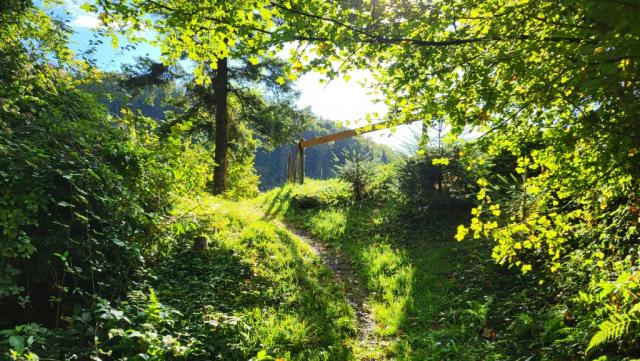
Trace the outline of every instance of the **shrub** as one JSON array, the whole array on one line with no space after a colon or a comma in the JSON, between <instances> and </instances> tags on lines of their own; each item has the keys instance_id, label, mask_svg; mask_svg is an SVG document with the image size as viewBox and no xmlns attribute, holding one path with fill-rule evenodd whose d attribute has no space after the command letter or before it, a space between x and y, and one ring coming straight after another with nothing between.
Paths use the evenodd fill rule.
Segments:
<instances>
[{"instance_id":1,"label":"shrub","mask_svg":"<svg viewBox=\"0 0 640 361\"><path fill-rule=\"evenodd\" d=\"M336 165L336 171L340 179L350 183L352 186L354 197L356 201L362 200L366 194L375 175L375 162L372 161L369 154L350 149L345 151L343 154L344 158L344 164L340 164Z\"/></svg>"},{"instance_id":2,"label":"shrub","mask_svg":"<svg viewBox=\"0 0 640 361\"><path fill-rule=\"evenodd\" d=\"M409 211L417 216L431 212L443 212L466 211L470 205L468 196L474 189L472 176L460 159L460 150L452 147L441 150L427 149L423 154L411 157L405 160L398 170L399 188L404 197Z\"/></svg>"},{"instance_id":3,"label":"shrub","mask_svg":"<svg viewBox=\"0 0 640 361\"><path fill-rule=\"evenodd\" d=\"M187 193L185 183L196 188L204 184L203 149L189 148L187 160L177 158L184 154L184 143L160 143L153 131L153 124L147 119L125 111L120 118L110 117L94 98L75 89L65 72L47 65L16 67L10 72L0 72L0 98L4 102L0 110L0 263L0 307L3 311L0 327L18 330L21 323L34 322L51 328L68 325L79 309L93 306L97 296L112 300L124 294L129 284L125 279L135 279L143 264L163 251L158 230L169 207L171 192ZM186 181L176 186L176 178Z\"/></svg>"}]
</instances>

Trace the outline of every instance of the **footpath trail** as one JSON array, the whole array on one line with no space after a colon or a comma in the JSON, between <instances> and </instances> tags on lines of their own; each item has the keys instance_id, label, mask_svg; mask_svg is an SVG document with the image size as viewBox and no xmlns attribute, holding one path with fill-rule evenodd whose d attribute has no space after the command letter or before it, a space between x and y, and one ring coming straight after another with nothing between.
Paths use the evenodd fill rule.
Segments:
<instances>
[{"instance_id":1,"label":"footpath trail","mask_svg":"<svg viewBox=\"0 0 640 361\"><path fill-rule=\"evenodd\" d=\"M358 328L357 339L360 347L366 350L371 350L381 341L375 337L374 333L376 325L372 317L372 313L367 303L367 299L369 295L365 285L363 285L349 259L333 247L329 247L313 237L308 231L292 225L284 223L276 219L272 219L273 223L287 230L304 242L308 244L314 252L328 268L332 270L338 282L342 285L349 303L354 310L356 315Z\"/></svg>"}]
</instances>

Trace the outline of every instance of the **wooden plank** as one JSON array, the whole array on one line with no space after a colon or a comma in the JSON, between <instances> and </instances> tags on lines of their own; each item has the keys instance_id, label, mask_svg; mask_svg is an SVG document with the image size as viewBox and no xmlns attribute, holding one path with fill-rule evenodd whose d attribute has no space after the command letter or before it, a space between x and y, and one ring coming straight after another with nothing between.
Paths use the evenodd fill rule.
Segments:
<instances>
[{"instance_id":1,"label":"wooden plank","mask_svg":"<svg viewBox=\"0 0 640 361\"><path fill-rule=\"evenodd\" d=\"M303 148L307 148L313 146L343 139L366 133L388 128L391 125L387 122L380 122L378 123L371 124L354 129L342 131L337 133L322 136L306 140L302 140L300 143Z\"/></svg>"},{"instance_id":2,"label":"wooden plank","mask_svg":"<svg viewBox=\"0 0 640 361\"><path fill-rule=\"evenodd\" d=\"M347 138L352 137L356 135L356 130L347 130L340 132L336 133L322 136L306 140L301 143L302 147L307 148L313 146L330 142Z\"/></svg>"}]
</instances>

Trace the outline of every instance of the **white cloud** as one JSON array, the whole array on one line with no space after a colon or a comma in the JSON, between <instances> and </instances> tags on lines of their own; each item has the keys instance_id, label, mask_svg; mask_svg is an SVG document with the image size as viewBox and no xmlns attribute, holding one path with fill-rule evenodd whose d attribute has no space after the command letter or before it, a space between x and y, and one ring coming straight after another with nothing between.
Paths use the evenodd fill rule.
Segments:
<instances>
[{"instance_id":1,"label":"white cloud","mask_svg":"<svg viewBox=\"0 0 640 361\"><path fill-rule=\"evenodd\" d=\"M80 7L84 2L84 0L64 0L61 6L64 11L71 17L70 23L73 27L93 29L101 25L101 22L98 18L96 14L84 10Z\"/></svg>"},{"instance_id":2,"label":"white cloud","mask_svg":"<svg viewBox=\"0 0 640 361\"><path fill-rule=\"evenodd\" d=\"M101 23L97 16L93 14L87 14L83 15L79 15L74 18L71 22L71 25L76 27L87 28L97 28L100 24Z\"/></svg>"}]
</instances>

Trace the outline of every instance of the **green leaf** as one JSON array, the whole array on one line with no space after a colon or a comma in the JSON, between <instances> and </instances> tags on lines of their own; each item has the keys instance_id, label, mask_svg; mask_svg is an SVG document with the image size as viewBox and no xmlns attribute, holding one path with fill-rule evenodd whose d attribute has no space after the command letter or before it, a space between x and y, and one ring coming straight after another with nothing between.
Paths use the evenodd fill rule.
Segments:
<instances>
[{"instance_id":1,"label":"green leaf","mask_svg":"<svg viewBox=\"0 0 640 361\"><path fill-rule=\"evenodd\" d=\"M8 341L10 346L16 351L21 354L25 349L25 344L23 336L13 335L11 336L10 336Z\"/></svg>"}]
</instances>

